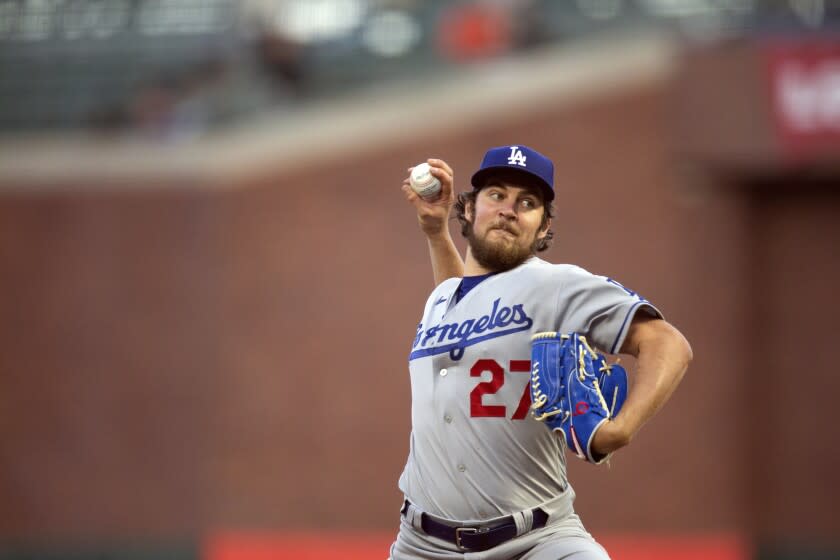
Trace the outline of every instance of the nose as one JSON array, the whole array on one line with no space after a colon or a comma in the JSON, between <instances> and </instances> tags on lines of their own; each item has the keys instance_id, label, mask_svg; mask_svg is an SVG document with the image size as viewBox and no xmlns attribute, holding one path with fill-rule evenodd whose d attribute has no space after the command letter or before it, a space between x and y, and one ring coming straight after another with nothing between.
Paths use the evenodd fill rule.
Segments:
<instances>
[{"instance_id":1,"label":"nose","mask_svg":"<svg viewBox=\"0 0 840 560\"><path fill-rule=\"evenodd\" d=\"M513 204L505 204L500 207L498 212L500 218L507 220L515 220L517 217L517 215Z\"/></svg>"}]
</instances>

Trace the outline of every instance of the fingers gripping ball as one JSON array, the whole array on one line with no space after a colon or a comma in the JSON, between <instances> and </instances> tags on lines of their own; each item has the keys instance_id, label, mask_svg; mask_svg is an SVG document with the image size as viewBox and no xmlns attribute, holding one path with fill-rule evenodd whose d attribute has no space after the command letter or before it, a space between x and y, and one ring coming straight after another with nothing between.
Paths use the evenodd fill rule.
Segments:
<instances>
[{"instance_id":1,"label":"fingers gripping ball","mask_svg":"<svg viewBox=\"0 0 840 560\"><path fill-rule=\"evenodd\" d=\"M596 433L603 423L617 416L627 396L627 373L621 366L607 364L605 357L592 349L582 335L545 332L532 336L532 371L530 384L532 403L532 413L536 420L545 422L551 429L563 432L568 447L574 451L579 458L597 464L606 460L609 456L600 456L593 452L591 446Z\"/></svg>"},{"instance_id":2,"label":"fingers gripping ball","mask_svg":"<svg viewBox=\"0 0 840 560\"><path fill-rule=\"evenodd\" d=\"M410 185L413 191L425 200L431 200L437 197L441 190L441 183L431 172L431 166L427 163L420 163L412 169L410 176Z\"/></svg>"}]
</instances>

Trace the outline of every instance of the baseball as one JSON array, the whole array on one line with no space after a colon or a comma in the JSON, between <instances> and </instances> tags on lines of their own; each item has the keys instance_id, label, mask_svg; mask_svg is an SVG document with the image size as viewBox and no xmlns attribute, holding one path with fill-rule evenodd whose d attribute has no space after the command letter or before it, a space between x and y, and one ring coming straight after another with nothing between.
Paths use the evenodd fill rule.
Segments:
<instances>
[{"instance_id":1,"label":"baseball","mask_svg":"<svg viewBox=\"0 0 840 560\"><path fill-rule=\"evenodd\" d=\"M426 200L430 200L435 198L441 190L441 183L430 171L430 165L427 163L420 163L412 169L410 176L410 185L413 191Z\"/></svg>"}]
</instances>

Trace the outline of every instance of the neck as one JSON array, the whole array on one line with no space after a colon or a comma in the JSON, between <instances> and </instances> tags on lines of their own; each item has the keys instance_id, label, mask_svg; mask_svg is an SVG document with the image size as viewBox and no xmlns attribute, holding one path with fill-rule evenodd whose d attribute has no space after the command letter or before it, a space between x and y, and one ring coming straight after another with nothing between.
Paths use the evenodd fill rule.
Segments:
<instances>
[{"instance_id":1,"label":"neck","mask_svg":"<svg viewBox=\"0 0 840 560\"><path fill-rule=\"evenodd\" d=\"M517 264L509 268L502 267L493 269L485 267L476 260L472 253L471 247L468 246L466 252L464 263L464 276L478 276L493 273L503 272L520 266L525 262L536 256L533 252L528 257Z\"/></svg>"},{"instance_id":2,"label":"neck","mask_svg":"<svg viewBox=\"0 0 840 560\"><path fill-rule=\"evenodd\" d=\"M464 276L477 276L491 273L496 271L484 267L476 261L472 254L471 248L467 247L464 269Z\"/></svg>"}]
</instances>

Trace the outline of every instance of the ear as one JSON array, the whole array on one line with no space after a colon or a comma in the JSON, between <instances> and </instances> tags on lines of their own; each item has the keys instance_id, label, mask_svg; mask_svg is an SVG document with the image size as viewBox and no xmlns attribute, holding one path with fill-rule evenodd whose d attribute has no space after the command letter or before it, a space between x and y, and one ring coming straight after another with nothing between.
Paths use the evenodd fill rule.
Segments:
<instances>
[{"instance_id":1,"label":"ear","mask_svg":"<svg viewBox=\"0 0 840 560\"><path fill-rule=\"evenodd\" d=\"M551 218L548 218L544 227L538 232L537 237L538 240L541 240L546 237L551 227Z\"/></svg>"},{"instance_id":2,"label":"ear","mask_svg":"<svg viewBox=\"0 0 840 560\"><path fill-rule=\"evenodd\" d=\"M466 200L464 208L464 216L466 220L470 223L474 223L474 204L471 200Z\"/></svg>"}]
</instances>

